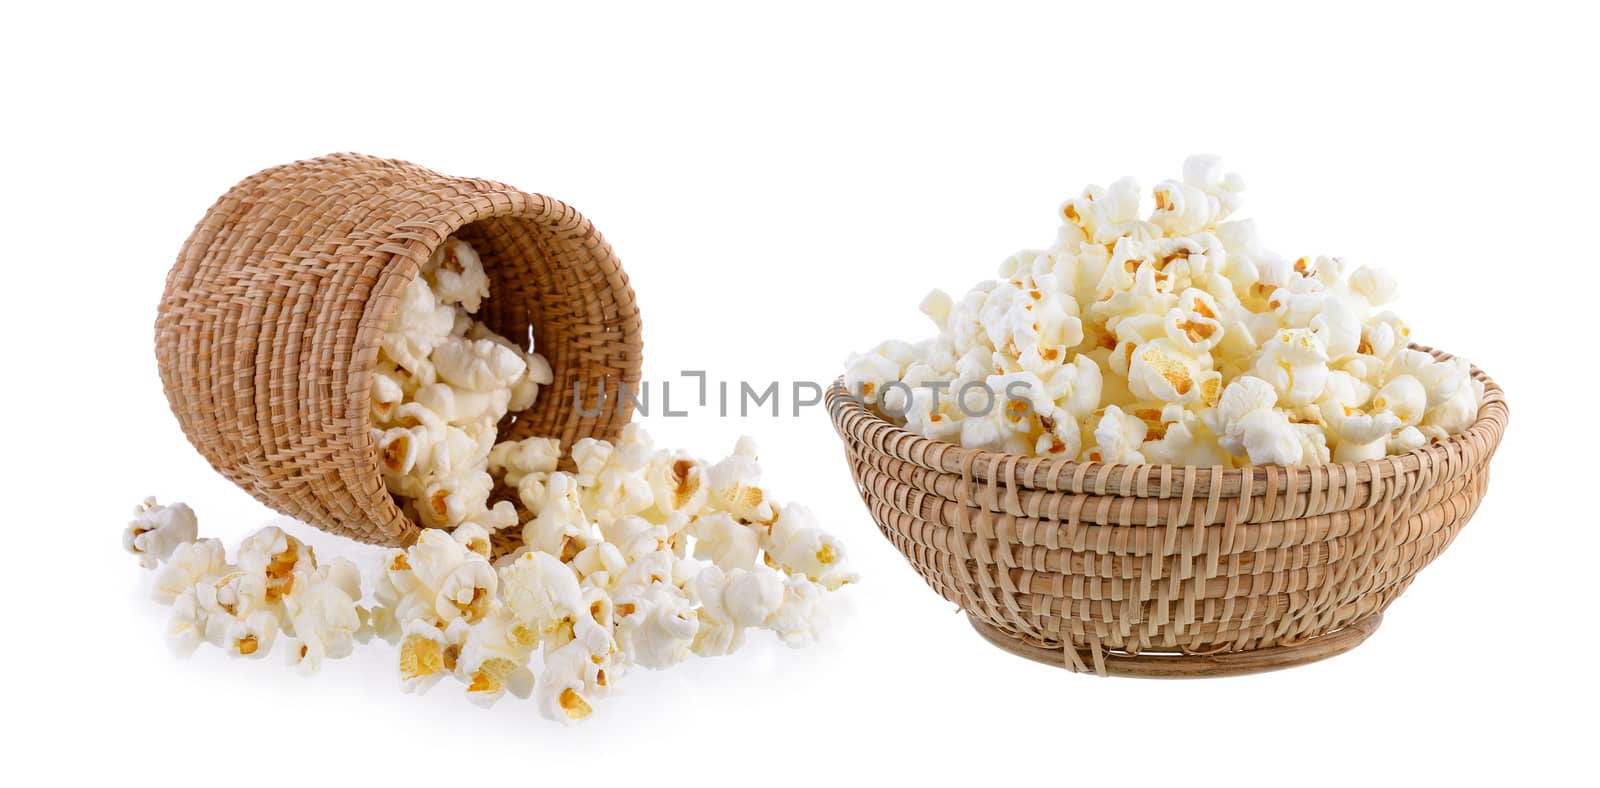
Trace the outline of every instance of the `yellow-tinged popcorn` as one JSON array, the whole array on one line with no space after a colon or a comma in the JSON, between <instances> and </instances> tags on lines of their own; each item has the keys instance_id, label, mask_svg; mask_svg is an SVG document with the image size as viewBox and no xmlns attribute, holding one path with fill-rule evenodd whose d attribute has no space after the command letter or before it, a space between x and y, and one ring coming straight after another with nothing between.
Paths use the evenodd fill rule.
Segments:
<instances>
[{"instance_id":1,"label":"yellow-tinged popcorn","mask_svg":"<svg viewBox=\"0 0 1600 788\"><path fill-rule=\"evenodd\" d=\"M276 602L292 589L296 581L296 571L316 567L315 559L309 547L275 526L267 526L246 537L241 544L236 561L240 570L250 575L252 580L260 583L265 601Z\"/></svg>"},{"instance_id":2,"label":"yellow-tinged popcorn","mask_svg":"<svg viewBox=\"0 0 1600 788\"><path fill-rule=\"evenodd\" d=\"M265 610L255 610L241 618L232 618L228 620L222 638L222 646L232 655L254 658L262 658L269 654L279 632L279 620L272 612Z\"/></svg>"},{"instance_id":3,"label":"yellow-tinged popcorn","mask_svg":"<svg viewBox=\"0 0 1600 788\"><path fill-rule=\"evenodd\" d=\"M461 647L456 672L467 683L466 694L474 703L485 706L491 705L508 691L520 699L529 697L534 687L534 674L527 665L537 642L537 635L519 622L505 606L497 604L480 624L469 629Z\"/></svg>"},{"instance_id":4,"label":"yellow-tinged popcorn","mask_svg":"<svg viewBox=\"0 0 1600 788\"><path fill-rule=\"evenodd\" d=\"M399 675L404 691L419 693L424 692L445 676L455 672L460 646L442 629L419 619L405 623L399 646Z\"/></svg>"},{"instance_id":5,"label":"yellow-tinged popcorn","mask_svg":"<svg viewBox=\"0 0 1600 788\"><path fill-rule=\"evenodd\" d=\"M773 502L767 498L764 491L760 486L760 467L753 453L736 453L710 466L707 473L710 505L742 521L769 525L776 516ZM740 446L748 451L752 447Z\"/></svg>"},{"instance_id":6,"label":"yellow-tinged popcorn","mask_svg":"<svg viewBox=\"0 0 1600 788\"><path fill-rule=\"evenodd\" d=\"M610 678L601 666L597 665L582 643L574 641L546 655L544 668L536 684L536 698L542 714L550 719L570 723L584 719L593 712L591 698L608 686Z\"/></svg>"},{"instance_id":7,"label":"yellow-tinged popcorn","mask_svg":"<svg viewBox=\"0 0 1600 788\"><path fill-rule=\"evenodd\" d=\"M1062 205L1056 243L1047 250L1023 250L1000 263L997 279L979 282L961 299L935 290L920 305L939 333L915 344L891 340L847 359L844 379L853 396L919 435L979 449L1110 462L1239 466L1277 462L1296 464L1366 459L1414 449L1470 427L1483 394L1463 361L1440 362L1408 348L1410 329L1384 307L1395 299L1395 281L1386 273L1328 256L1287 258L1264 248L1253 221L1232 219L1244 184L1214 157L1196 156L1185 162L1182 180L1161 181L1152 191L1153 210L1142 220L1139 186L1131 178L1090 188ZM1255 381L1238 390L1231 408L1221 405L1224 390L1243 380ZM1241 411L1246 398L1267 392L1272 401ZM1420 383L1426 398L1419 407L1413 381Z\"/></svg>"},{"instance_id":8,"label":"yellow-tinged popcorn","mask_svg":"<svg viewBox=\"0 0 1600 788\"><path fill-rule=\"evenodd\" d=\"M697 516L706 505L710 494L709 472L704 463L683 452L672 452L662 451L653 457L646 471L646 480L652 492L655 509L667 515L677 514L690 518Z\"/></svg>"}]
</instances>

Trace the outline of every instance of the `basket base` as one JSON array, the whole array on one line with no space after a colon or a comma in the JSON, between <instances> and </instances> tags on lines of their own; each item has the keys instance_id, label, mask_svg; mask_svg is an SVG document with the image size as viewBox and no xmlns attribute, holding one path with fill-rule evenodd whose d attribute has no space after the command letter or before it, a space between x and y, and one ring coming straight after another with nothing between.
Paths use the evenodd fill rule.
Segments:
<instances>
[{"instance_id":1,"label":"basket base","mask_svg":"<svg viewBox=\"0 0 1600 788\"><path fill-rule=\"evenodd\" d=\"M1365 641L1381 623L1382 615L1376 614L1331 633L1290 645L1255 650L1204 655L1147 652L1136 655L1109 653L1103 657L1107 675L1145 678L1200 678L1245 675L1304 665L1347 652ZM1066 667L1062 650L1033 645L969 616L969 620L976 631L992 644L1012 654L1057 667ZM1081 653L1084 664L1093 665L1091 654Z\"/></svg>"}]
</instances>

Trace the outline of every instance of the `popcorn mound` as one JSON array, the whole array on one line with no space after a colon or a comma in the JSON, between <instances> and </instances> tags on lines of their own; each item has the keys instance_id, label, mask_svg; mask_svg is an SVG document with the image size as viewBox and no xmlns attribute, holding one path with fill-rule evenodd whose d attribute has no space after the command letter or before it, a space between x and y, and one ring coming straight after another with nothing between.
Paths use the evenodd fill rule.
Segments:
<instances>
[{"instance_id":1,"label":"popcorn mound","mask_svg":"<svg viewBox=\"0 0 1600 788\"><path fill-rule=\"evenodd\" d=\"M145 501L124 533L124 544L153 575L153 596L173 608L168 637L181 654L206 641L235 655L262 658L281 640L286 661L309 673L375 635L399 645L399 675L406 690L421 692L449 674L465 684L467 697L487 706L505 694L536 698L544 715L567 722L585 718L631 666L666 668L692 655L721 656L739 649L749 628L767 629L792 646L811 643L823 621L822 596L856 579L844 566L844 548L799 504L778 504L762 486L754 442L742 438L731 456L712 464L680 451L656 450L645 430L630 424L616 443L584 438L572 447L573 472L557 470L562 447L550 437L496 442L501 420L532 405L552 371L542 357L497 335L471 317L488 293L488 278L470 245L449 238L410 284L381 349L371 408L386 485L407 514L426 527L414 546L390 551L381 574L366 583L353 563L342 559L319 565L310 548L274 526L247 536L230 564L220 541L199 538L195 514L185 505ZM521 546L495 560L493 544L520 528ZM496 491L513 490L517 501L495 500Z\"/></svg>"},{"instance_id":2,"label":"popcorn mound","mask_svg":"<svg viewBox=\"0 0 1600 788\"><path fill-rule=\"evenodd\" d=\"M846 360L845 387L881 415L923 436L972 448L1088 461L1237 467L1357 461L1410 451L1471 427L1484 392L1464 359L1439 360L1408 347L1410 328L1384 306L1393 300L1397 283L1382 271L1328 257L1286 259L1262 247L1251 220L1224 221L1239 207L1243 182L1214 156L1193 156L1185 162L1182 181L1164 180L1153 189L1154 208L1148 219L1140 219L1140 188L1131 177L1088 189L1062 206L1057 241L1048 250L1019 252L1002 263L998 279L980 282L959 301L936 289L920 305L938 328L937 336L914 344L891 340Z\"/></svg>"}]
</instances>

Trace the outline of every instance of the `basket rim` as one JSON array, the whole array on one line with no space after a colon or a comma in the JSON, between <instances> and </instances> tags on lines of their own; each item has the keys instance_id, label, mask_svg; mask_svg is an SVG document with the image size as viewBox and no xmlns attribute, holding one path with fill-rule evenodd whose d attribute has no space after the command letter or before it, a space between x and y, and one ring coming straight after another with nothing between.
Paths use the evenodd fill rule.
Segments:
<instances>
[{"instance_id":1,"label":"basket rim","mask_svg":"<svg viewBox=\"0 0 1600 788\"><path fill-rule=\"evenodd\" d=\"M1478 367L1469 364L1471 377L1483 383L1485 391L1476 420L1467 430L1453 434L1446 440L1405 453L1357 462L1289 466L1275 465L1241 467L1108 463L973 449L916 434L879 416L846 390L842 374L827 388L826 403L835 429L842 440L854 439L877 453L888 454L934 472L965 475L975 482L1012 482L1025 489L1072 493L1116 494L1127 497L1169 498L1170 484L1149 485L1152 476L1159 482L1189 479L1188 489L1195 495L1211 495L1214 481L1219 486L1222 499L1258 495L1272 488L1281 492L1306 492L1314 483L1314 476L1336 474L1360 482L1392 478L1430 468L1449 457L1462 455L1467 440L1480 439L1491 455L1503 436L1509 413L1502 388ZM1446 361L1455 355L1413 342L1409 347Z\"/></svg>"}]
</instances>

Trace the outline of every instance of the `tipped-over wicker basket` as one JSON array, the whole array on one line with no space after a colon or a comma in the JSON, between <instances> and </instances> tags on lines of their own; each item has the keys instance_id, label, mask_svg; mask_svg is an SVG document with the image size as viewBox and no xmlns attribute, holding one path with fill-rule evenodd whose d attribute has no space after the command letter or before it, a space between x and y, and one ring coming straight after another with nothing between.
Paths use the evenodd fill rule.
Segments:
<instances>
[{"instance_id":1,"label":"tipped-over wicker basket","mask_svg":"<svg viewBox=\"0 0 1600 788\"><path fill-rule=\"evenodd\" d=\"M485 180L448 177L408 163L353 154L338 154L268 169L245 179L220 198L200 221L170 272L156 325L156 352L169 403L192 443L217 470L271 508L330 531L368 542L406 546L421 532L401 511L385 488L370 427L370 392L379 344L407 283L442 240L454 233L478 250L491 280L491 295L477 315L502 336L524 342L531 332L554 370L554 382L531 410L502 425L506 437L553 436L568 446L581 437L615 438L630 416L625 397L598 408L598 387L638 382L642 343L635 297L615 254L589 221L559 201ZM583 412L570 406L576 383L585 390Z\"/></svg>"},{"instance_id":2,"label":"tipped-over wicker basket","mask_svg":"<svg viewBox=\"0 0 1600 788\"><path fill-rule=\"evenodd\" d=\"M1358 463L1237 469L1092 463L978 451L920 437L875 415L836 381L826 399L862 498L880 529L935 591L964 610L980 634L1007 651L1079 672L1154 677L1233 675L1289 667L1341 653L1361 643L1378 625L1382 612L1445 547L1474 512L1487 486L1490 459L1503 433L1508 413L1501 389L1474 368L1486 391L1477 420L1468 431L1411 453Z\"/></svg>"}]
</instances>

